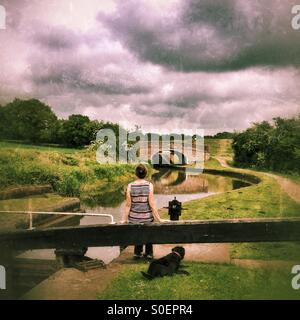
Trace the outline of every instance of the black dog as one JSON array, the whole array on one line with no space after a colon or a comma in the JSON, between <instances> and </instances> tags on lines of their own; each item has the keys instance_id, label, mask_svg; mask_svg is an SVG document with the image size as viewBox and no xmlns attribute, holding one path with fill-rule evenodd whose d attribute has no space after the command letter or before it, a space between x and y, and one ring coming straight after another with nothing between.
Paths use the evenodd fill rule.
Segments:
<instances>
[{"instance_id":1,"label":"black dog","mask_svg":"<svg viewBox=\"0 0 300 320\"><path fill-rule=\"evenodd\" d=\"M181 259L182 261L185 255L185 249L182 247L174 247L171 253L159 259L155 260L151 262L149 267L147 273L143 272L141 272L144 277L149 280L151 280L155 278L156 277L171 276L175 274L182 274L189 275L188 271L180 270L178 269L183 266L180 265Z\"/></svg>"}]
</instances>

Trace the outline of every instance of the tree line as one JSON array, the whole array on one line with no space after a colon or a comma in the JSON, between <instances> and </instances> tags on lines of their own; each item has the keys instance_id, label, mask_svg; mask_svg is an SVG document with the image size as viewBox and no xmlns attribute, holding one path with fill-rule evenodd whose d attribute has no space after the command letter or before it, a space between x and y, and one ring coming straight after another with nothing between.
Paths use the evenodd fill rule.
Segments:
<instances>
[{"instance_id":1,"label":"tree line","mask_svg":"<svg viewBox=\"0 0 300 320\"><path fill-rule=\"evenodd\" d=\"M39 100L35 99L24 100L20 99L15 100L3 106L0 105L0 139L13 140L19 140L37 144L39 143L56 144L72 147L82 147L88 145L96 140L96 134L101 129L113 129L117 140L117 150L119 147L119 131L123 130L125 134L130 132L114 123L95 120L91 121L87 116L76 114L71 115L66 119L59 119L50 107ZM140 136L148 138L156 136L156 139L168 139L169 135L162 136L162 135L150 133L142 133L141 128L135 125L135 130L131 133L138 133ZM133 142L128 141L129 147Z\"/></svg>"},{"instance_id":2,"label":"tree line","mask_svg":"<svg viewBox=\"0 0 300 320\"><path fill-rule=\"evenodd\" d=\"M220 132L214 135L207 135L206 134L205 139L233 139L233 138L235 135L235 133L231 132L223 131L225 132Z\"/></svg>"},{"instance_id":3,"label":"tree line","mask_svg":"<svg viewBox=\"0 0 300 320\"><path fill-rule=\"evenodd\" d=\"M58 144L73 147L81 147L90 144L90 142L95 140L97 131L104 128L110 128L117 133L119 128L117 124L95 120L91 121L87 116L76 114L71 115L66 120L58 118L50 107L44 103L36 99L23 100L19 99L15 99L14 101L0 107L0 138L11 140L20 140L35 143L45 143Z\"/></svg>"},{"instance_id":4,"label":"tree line","mask_svg":"<svg viewBox=\"0 0 300 320\"><path fill-rule=\"evenodd\" d=\"M272 123L265 121L260 123L256 123L250 128L241 133L235 134L233 139L234 161L237 166L252 167L281 172L292 173L300 173L300 114L299 116L290 119L274 118Z\"/></svg>"}]
</instances>

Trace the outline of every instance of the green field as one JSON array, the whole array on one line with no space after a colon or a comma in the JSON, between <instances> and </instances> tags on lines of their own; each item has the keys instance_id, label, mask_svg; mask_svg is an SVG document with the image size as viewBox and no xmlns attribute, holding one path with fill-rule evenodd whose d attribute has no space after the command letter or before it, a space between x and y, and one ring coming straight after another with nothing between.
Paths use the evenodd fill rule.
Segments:
<instances>
[{"instance_id":1,"label":"green field","mask_svg":"<svg viewBox=\"0 0 300 320\"><path fill-rule=\"evenodd\" d=\"M242 259L267 260L274 260L293 261L299 265L300 259L300 243L295 243L273 242L271 243L258 243L260 244L253 243L231 244L230 255L232 259Z\"/></svg>"},{"instance_id":2,"label":"green field","mask_svg":"<svg viewBox=\"0 0 300 320\"><path fill-rule=\"evenodd\" d=\"M292 276L289 269L274 270L258 269L251 269L243 268L231 265L219 265L196 263L185 263L188 267L189 276L181 275L176 275L173 277L158 278L151 281L145 280L139 272L147 270L147 264L127 264L116 279L112 281L109 287L98 295L98 299L107 300L133 300L137 299L148 300L166 300L185 299L183 300L229 299L300 299L300 292L292 289L291 284Z\"/></svg>"},{"instance_id":3,"label":"green field","mask_svg":"<svg viewBox=\"0 0 300 320\"><path fill-rule=\"evenodd\" d=\"M134 166L125 164L99 164L96 160L96 152L88 149L81 150L56 147L35 146L4 142L0 142L0 190L13 186L28 185L51 184L56 192L64 196L74 196L83 198L95 195L107 190L108 181L111 188L115 187L119 188L134 177Z\"/></svg>"},{"instance_id":4,"label":"green field","mask_svg":"<svg viewBox=\"0 0 300 320\"><path fill-rule=\"evenodd\" d=\"M75 149L61 148L57 146L37 146L25 144L9 142L0 142L0 191L20 186L49 184L53 186L54 194L27 197L20 199L4 200L0 202L0 210L5 211L38 211L55 206L63 206L71 201L70 197L78 197L84 202L91 206L110 206L121 203L124 199L123 190L126 183L134 177L134 168L132 165L106 164L100 164L96 162L96 152L89 149ZM19 214L1 214L0 219L0 230L14 229L16 225L24 222L24 217Z\"/></svg>"},{"instance_id":5,"label":"green field","mask_svg":"<svg viewBox=\"0 0 300 320\"><path fill-rule=\"evenodd\" d=\"M51 152L52 151L64 153L77 153L83 150L84 149L69 148L63 147L56 145L33 145L33 144L9 141L0 141L0 150L1 148L20 149L26 149L36 151L36 150L43 151L47 151Z\"/></svg>"}]
</instances>

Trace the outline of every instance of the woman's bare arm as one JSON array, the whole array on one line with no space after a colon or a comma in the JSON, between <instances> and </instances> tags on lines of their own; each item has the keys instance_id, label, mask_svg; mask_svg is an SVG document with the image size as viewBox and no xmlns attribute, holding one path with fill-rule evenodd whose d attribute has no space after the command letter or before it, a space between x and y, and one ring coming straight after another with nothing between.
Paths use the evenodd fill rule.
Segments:
<instances>
[{"instance_id":1,"label":"woman's bare arm","mask_svg":"<svg viewBox=\"0 0 300 320\"><path fill-rule=\"evenodd\" d=\"M128 218L131 206L131 201L130 190L130 186L129 184L126 191L126 195L125 210L123 219L121 223L126 223L128 222Z\"/></svg>"},{"instance_id":2,"label":"woman's bare arm","mask_svg":"<svg viewBox=\"0 0 300 320\"><path fill-rule=\"evenodd\" d=\"M149 200L149 204L152 210L155 221L162 222L162 219L161 219L156 207L154 199L154 189L152 183L150 183L150 187Z\"/></svg>"}]
</instances>

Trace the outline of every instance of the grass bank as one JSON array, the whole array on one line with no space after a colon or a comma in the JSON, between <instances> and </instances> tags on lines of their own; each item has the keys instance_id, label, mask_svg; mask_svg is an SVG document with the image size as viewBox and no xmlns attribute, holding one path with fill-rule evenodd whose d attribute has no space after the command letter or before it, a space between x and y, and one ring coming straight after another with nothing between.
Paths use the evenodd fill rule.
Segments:
<instances>
[{"instance_id":1,"label":"grass bank","mask_svg":"<svg viewBox=\"0 0 300 320\"><path fill-rule=\"evenodd\" d=\"M107 181L112 189L118 189L134 177L134 166L126 164L99 164L96 160L96 152L92 150L82 150L53 147L35 146L4 142L0 142L0 189L5 189L14 186L30 185L51 184L54 190L61 195L65 196L85 198L96 198L104 192L107 192Z\"/></svg>"},{"instance_id":2,"label":"grass bank","mask_svg":"<svg viewBox=\"0 0 300 320\"><path fill-rule=\"evenodd\" d=\"M70 154L78 153L79 152L84 150L85 149L75 148L69 148L56 145L43 144L35 145L28 143L24 142L12 141L0 141L0 148L24 149L36 151L36 150L43 151L48 151L52 152L53 151L61 153Z\"/></svg>"},{"instance_id":3,"label":"grass bank","mask_svg":"<svg viewBox=\"0 0 300 320\"><path fill-rule=\"evenodd\" d=\"M209 146L211 157L221 157L227 159L232 159L232 153L233 155L232 146L231 147L232 140L230 139L206 139L205 141L205 145Z\"/></svg>"},{"instance_id":4,"label":"grass bank","mask_svg":"<svg viewBox=\"0 0 300 320\"><path fill-rule=\"evenodd\" d=\"M230 191L220 194L215 195L202 199L193 200L185 203L184 205L187 209L183 214L185 219L197 220L208 219L223 219L246 218L286 217L295 217L300 215L300 205L288 197L281 189L277 182L273 178L260 174L256 175L261 179L261 183L244 188ZM167 217L167 210L162 210L162 213L165 218ZM253 172L246 172L249 174L253 174Z\"/></svg>"},{"instance_id":5,"label":"grass bank","mask_svg":"<svg viewBox=\"0 0 300 320\"><path fill-rule=\"evenodd\" d=\"M131 300L139 299L146 300L167 300L184 299L184 300L215 299L300 299L299 292L291 288L292 275L288 269L275 270L255 269L248 269L230 265L218 265L195 263L186 263L190 276L177 275L173 277L166 277L148 281L141 276L140 271L146 271L147 264L134 264L126 266L116 279L112 281L109 287L98 295L98 299L105 300L111 299L116 300L126 299Z\"/></svg>"}]
</instances>

